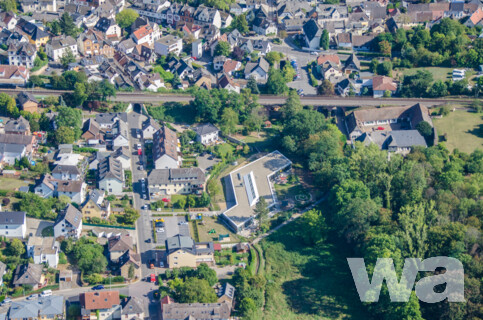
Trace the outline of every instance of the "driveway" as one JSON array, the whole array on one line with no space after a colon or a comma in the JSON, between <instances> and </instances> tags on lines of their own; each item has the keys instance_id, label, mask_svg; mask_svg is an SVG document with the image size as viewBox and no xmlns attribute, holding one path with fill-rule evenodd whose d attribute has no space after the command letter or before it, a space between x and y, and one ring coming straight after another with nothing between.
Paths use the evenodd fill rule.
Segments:
<instances>
[{"instance_id":1,"label":"driveway","mask_svg":"<svg viewBox=\"0 0 483 320\"><path fill-rule=\"evenodd\" d=\"M53 222L47 221L31 218L27 218L27 235L33 235L39 237L43 236L42 235L42 230L47 227L51 227L55 224Z\"/></svg>"},{"instance_id":2,"label":"driveway","mask_svg":"<svg viewBox=\"0 0 483 320\"><path fill-rule=\"evenodd\" d=\"M206 169L213 166L214 165L221 161L220 159L214 157L209 154L205 154L205 155L201 157L201 156L197 158L198 162L198 167L202 169L202 170L206 172Z\"/></svg>"},{"instance_id":3,"label":"driveway","mask_svg":"<svg viewBox=\"0 0 483 320\"><path fill-rule=\"evenodd\" d=\"M189 224L180 224L178 223L186 221L185 216L176 216L174 217L153 217L153 220L158 219L164 219L164 232L157 232L156 237L157 235L157 244L164 245L167 238L175 236L179 234L185 236L190 236Z\"/></svg>"}]
</instances>

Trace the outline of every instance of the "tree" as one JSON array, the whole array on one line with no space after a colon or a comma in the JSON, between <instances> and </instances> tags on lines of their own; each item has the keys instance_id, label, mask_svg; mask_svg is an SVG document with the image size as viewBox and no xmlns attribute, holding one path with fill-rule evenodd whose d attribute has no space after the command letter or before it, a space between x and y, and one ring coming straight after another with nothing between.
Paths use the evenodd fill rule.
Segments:
<instances>
[{"instance_id":1,"label":"tree","mask_svg":"<svg viewBox=\"0 0 483 320\"><path fill-rule=\"evenodd\" d=\"M78 31L78 30L72 18L69 13L65 12L61 15L60 22L60 27L64 35L71 36L75 38L77 37Z\"/></svg>"},{"instance_id":2,"label":"tree","mask_svg":"<svg viewBox=\"0 0 483 320\"><path fill-rule=\"evenodd\" d=\"M25 247L21 240L15 238L11 240L8 246L8 251L9 255L14 256L18 256L18 257L22 256L25 252Z\"/></svg>"},{"instance_id":3,"label":"tree","mask_svg":"<svg viewBox=\"0 0 483 320\"><path fill-rule=\"evenodd\" d=\"M204 279L200 279L191 277L181 284L176 287L176 300L180 303L212 303L217 301L217 297L214 290L210 285L208 281Z\"/></svg>"},{"instance_id":4,"label":"tree","mask_svg":"<svg viewBox=\"0 0 483 320\"><path fill-rule=\"evenodd\" d=\"M55 132L55 140L57 144L71 144L75 142L75 134L73 129L69 127L61 126Z\"/></svg>"},{"instance_id":5,"label":"tree","mask_svg":"<svg viewBox=\"0 0 483 320\"><path fill-rule=\"evenodd\" d=\"M245 126L247 127L249 131L257 131L257 133L259 133L261 129L264 122L264 119L261 108L256 108L255 110L254 108L245 122Z\"/></svg>"},{"instance_id":6,"label":"tree","mask_svg":"<svg viewBox=\"0 0 483 320\"><path fill-rule=\"evenodd\" d=\"M116 22L119 26L121 29L125 29L131 26L139 16L139 15L135 10L127 8L123 10L116 15Z\"/></svg>"},{"instance_id":7,"label":"tree","mask_svg":"<svg viewBox=\"0 0 483 320\"><path fill-rule=\"evenodd\" d=\"M210 195L207 193L205 192L204 191L198 200L198 206L201 207L206 207L210 205L211 201Z\"/></svg>"},{"instance_id":8,"label":"tree","mask_svg":"<svg viewBox=\"0 0 483 320\"><path fill-rule=\"evenodd\" d=\"M72 252L73 252L73 256L77 263L77 265L85 274L89 275L95 273L100 273L104 272L107 265L107 260L103 253L103 247L99 244L90 242L87 238L81 238L74 246Z\"/></svg>"},{"instance_id":9,"label":"tree","mask_svg":"<svg viewBox=\"0 0 483 320\"><path fill-rule=\"evenodd\" d=\"M416 128L422 136L426 138L430 138L432 136L432 132L433 130L431 126L428 122L424 121L421 121L421 122L417 124Z\"/></svg>"},{"instance_id":10,"label":"tree","mask_svg":"<svg viewBox=\"0 0 483 320\"><path fill-rule=\"evenodd\" d=\"M218 281L217 275L215 270L211 269L206 263L202 263L197 267L196 271L196 275L199 279L203 279L207 281L208 282L210 286L214 286Z\"/></svg>"},{"instance_id":11,"label":"tree","mask_svg":"<svg viewBox=\"0 0 483 320\"><path fill-rule=\"evenodd\" d=\"M98 86L99 86L99 90L102 96L102 100L106 101L108 98L117 96L116 95L116 90L113 84L108 81L108 80L105 79L99 83Z\"/></svg>"},{"instance_id":12,"label":"tree","mask_svg":"<svg viewBox=\"0 0 483 320\"><path fill-rule=\"evenodd\" d=\"M133 263L132 265L131 263L128 269L128 277L129 279L133 279L135 274L135 271Z\"/></svg>"},{"instance_id":13,"label":"tree","mask_svg":"<svg viewBox=\"0 0 483 320\"><path fill-rule=\"evenodd\" d=\"M281 59L281 56L279 52L275 51L270 51L272 52L267 53L265 57L265 58L269 63L272 66L279 63Z\"/></svg>"},{"instance_id":14,"label":"tree","mask_svg":"<svg viewBox=\"0 0 483 320\"><path fill-rule=\"evenodd\" d=\"M258 85L254 77L250 77L250 78L247 83L247 87L253 95L254 94L260 94L260 92L258 88Z\"/></svg>"},{"instance_id":15,"label":"tree","mask_svg":"<svg viewBox=\"0 0 483 320\"><path fill-rule=\"evenodd\" d=\"M373 73L377 73L378 64L379 64L377 59L373 58L375 59L372 59L370 63L369 70Z\"/></svg>"},{"instance_id":16,"label":"tree","mask_svg":"<svg viewBox=\"0 0 483 320\"><path fill-rule=\"evenodd\" d=\"M74 92L72 96L73 97L73 101L76 107L78 106L82 106L85 101L87 100L88 96L85 85L82 83L76 83L75 86Z\"/></svg>"},{"instance_id":17,"label":"tree","mask_svg":"<svg viewBox=\"0 0 483 320\"><path fill-rule=\"evenodd\" d=\"M243 34L248 32L249 30L248 23L246 19L246 15L244 14L242 14L234 17L236 18L233 20L232 25L233 28L238 30L239 32Z\"/></svg>"},{"instance_id":18,"label":"tree","mask_svg":"<svg viewBox=\"0 0 483 320\"><path fill-rule=\"evenodd\" d=\"M257 217L260 221L260 224L262 224L268 216L269 212L268 204L267 203L264 197L260 197L254 209L255 214L256 212Z\"/></svg>"},{"instance_id":19,"label":"tree","mask_svg":"<svg viewBox=\"0 0 483 320\"><path fill-rule=\"evenodd\" d=\"M296 73L295 69L290 65L288 64L286 64L283 69L283 74L286 82L289 82L293 81L294 77L295 77Z\"/></svg>"},{"instance_id":20,"label":"tree","mask_svg":"<svg viewBox=\"0 0 483 320\"><path fill-rule=\"evenodd\" d=\"M326 239L328 228L325 222L325 219L320 211L316 210L310 210L303 215L302 220L304 224L304 230L303 237L305 242L309 245L314 245Z\"/></svg>"},{"instance_id":21,"label":"tree","mask_svg":"<svg viewBox=\"0 0 483 320\"><path fill-rule=\"evenodd\" d=\"M327 30L327 29L324 28L322 32L322 34L320 40L320 48L324 50L328 50L329 46L329 34Z\"/></svg>"},{"instance_id":22,"label":"tree","mask_svg":"<svg viewBox=\"0 0 483 320\"><path fill-rule=\"evenodd\" d=\"M15 101L16 100L6 93L0 93L0 113L6 116L11 116L9 117L17 118L20 114L20 112Z\"/></svg>"},{"instance_id":23,"label":"tree","mask_svg":"<svg viewBox=\"0 0 483 320\"><path fill-rule=\"evenodd\" d=\"M427 92L433 80L433 76L429 71L425 70L419 70L413 75L409 75L404 77L401 93L404 97L420 97L424 96Z\"/></svg>"},{"instance_id":24,"label":"tree","mask_svg":"<svg viewBox=\"0 0 483 320\"><path fill-rule=\"evenodd\" d=\"M377 66L377 74L379 75L390 76L388 77L392 76L392 72L393 66L391 61L387 60Z\"/></svg>"},{"instance_id":25,"label":"tree","mask_svg":"<svg viewBox=\"0 0 483 320\"><path fill-rule=\"evenodd\" d=\"M327 96L334 95L335 93L334 85L328 80L323 80L321 84L317 87L317 94Z\"/></svg>"},{"instance_id":26,"label":"tree","mask_svg":"<svg viewBox=\"0 0 483 320\"><path fill-rule=\"evenodd\" d=\"M272 94L279 95L289 91L282 73L279 69L270 68L268 76L267 84L266 84L268 92Z\"/></svg>"},{"instance_id":27,"label":"tree","mask_svg":"<svg viewBox=\"0 0 483 320\"><path fill-rule=\"evenodd\" d=\"M18 4L16 0L4 0L0 1L0 8L1 8L3 12L7 12L12 11L15 13L17 13L18 9Z\"/></svg>"},{"instance_id":28,"label":"tree","mask_svg":"<svg viewBox=\"0 0 483 320\"><path fill-rule=\"evenodd\" d=\"M235 46L231 54L233 59L238 61L242 61L240 60L244 59L246 53L243 49L238 46Z\"/></svg>"},{"instance_id":29,"label":"tree","mask_svg":"<svg viewBox=\"0 0 483 320\"><path fill-rule=\"evenodd\" d=\"M392 47L391 43L385 40L382 41L378 43L379 49L380 52L385 55L390 56L391 54Z\"/></svg>"},{"instance_id":30,"label":"tree","mask_svg":"<svg viewBox=\"0 0 483 320\"><path fill-rule=\"evenodd\" d=\"M186 198L184 197L180 197L177 202L176 201L178 207L181 209L185 208L186 204Z\"/></svg>"},{"instance_id":31,"label":"tree","mask_svg":"<svg viewBox=\"0 0 483 320\"><path fill-rule=\"evenodd\" d=\"M139 212L135 209L130 207L128 207L124 209L124 214L122 215L122 219L125 225L126 224L131 225L135 223L136 221L140 216Z\"/></svg>"},{"instance_id":32,"label":"tree","mask_svg":"<svg viewBox=\"0 0 483 320\"><path fill-rule=\"evenodd\" d=\"M50 30L53 34L57 36L61 34L62 30L60 23L58 20L54 20L49 24L48 25L50 29Z\"/></svg>"},{"instance_id":33,"label":"tree","mask_svg":"<svg viewBox=\"0 0 483 320\"><path fill-rule=\"evenodd\" d=\"M71 63L76 62L75 57L73 53L70 48L67 48L64 53L60 60L61 60L61 64L62 64L64 68L68 68L66 67Z\"/></svg>"},{"instance_id":34,"label":"tree","mask_svg":"<svg viewBox=\"0 0 483 320\"><path fill-rule=\"evenodd\" d=\"M437 80L439 81L435 81L431 86L428 92L428 94L432 97L443 97L448 95L448 89L446 83L445 83L441 80Z\"/></svg>"},{"instance_id":35,"label":"tree","mask_svg":"<svg viewBox=\"0 0 483 320\"><path fill-rule=\"evenodd\" d=\"M214 56L223 56L228 57L230 53L231 49L229 44L225 41L219 41L215 48L214 54L216 55Z\"/></svg>"},{"instance_id":36,"label":"tree","mask_svg":"<svg viewBox=\"0 0 483 320\"><path fill-rule=\"evenodd\" d=\"M224 133L229 134L234 133L236 129L236 125L239 123L238 113L236 112L231 108L225 108L222 113L220 124L221 129Z\"/></svg>"},{"instance_id":37,"label":"tree","mask_svg":"<svg viewBox=\"0 0 483 320\"><path fill-rule=\"evenodd\" d=\"M82 124L82 111L79 109L72 108L66 107L59 107L58 110L58 115L56 118L56 122L59 127L66 126L64 127L75 128L81 128Z\"/></svg>"},{"instance_id":38,"label":"tree","mask_svg":"<svg viewBox=\"0 0 483 320\"><path fill-rule=\"evenodd\" d=\"M187 204L189 208L195 207L196 203L196 199L194 195L188 195L187 198Z\"/></svg>"}]
</instances>

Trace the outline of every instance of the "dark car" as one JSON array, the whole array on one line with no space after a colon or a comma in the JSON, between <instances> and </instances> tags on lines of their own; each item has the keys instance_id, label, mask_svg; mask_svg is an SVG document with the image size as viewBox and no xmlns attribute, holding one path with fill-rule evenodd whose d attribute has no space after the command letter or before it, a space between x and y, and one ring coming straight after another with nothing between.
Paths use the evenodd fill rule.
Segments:
<instances>
[{"instance_id":1,"label":"dark car","mask_svg":"<svg viewBox=\"0 0 483 320\"><path fill-rule=\"evenodd\" d=\"M100 290L104 289L104 286L102 285L97 285L93 287L92 286L92 290Z\"/></svg>"},{"instance_id":2,"label":"dark car","mask_svg":"<svg viewBox=\"0 0 483 320\"><path fill-rule=\"evenodd\" d=\"M151 241L151 238L147 239L145 242L147 243L151 243L152 239Z\"/></svg>"}]
</instances>

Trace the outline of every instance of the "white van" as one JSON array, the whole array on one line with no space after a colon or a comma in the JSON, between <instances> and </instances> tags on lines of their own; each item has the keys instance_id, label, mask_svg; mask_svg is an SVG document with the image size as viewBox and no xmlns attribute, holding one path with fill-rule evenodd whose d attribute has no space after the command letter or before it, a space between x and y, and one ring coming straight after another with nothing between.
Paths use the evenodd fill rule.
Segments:
<instances>
[{"instance_id":1,"label":"white van","mask_svg":"<svg viewBox=\"0 0 483 320\"><path fill-rule=\"evenodd\" d=\"M52 295L52 290L46 290L42 292L40 296L43 297L53 296Z\"/></svg>"}]
</instances>

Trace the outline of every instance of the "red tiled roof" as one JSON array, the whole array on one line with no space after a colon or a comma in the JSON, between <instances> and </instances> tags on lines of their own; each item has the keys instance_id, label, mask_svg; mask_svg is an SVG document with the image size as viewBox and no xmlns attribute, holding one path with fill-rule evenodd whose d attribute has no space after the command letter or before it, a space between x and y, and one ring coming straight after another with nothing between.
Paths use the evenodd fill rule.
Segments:
<instances>
[{"instance_id":1,"label":"red tiled roof","mask_svg":"<svg viewBox=\"0 0 483 320\"><path fill-rule=\"evenodd\" d=\"M133 32L134 36L138 39L141 39L146 36L153 32L153 29L151 28L147 25L143 26L137 30Z\"/></svg>"},{"instance_id":2,"label":"red tiled roof","mask_svg":"<svg viewBox=\"0 0 483 320\"><path fill-rule=\"evenodd\" d=\"M223 69L225 73L228 73L233 71L236 70L237 66L239 62L231 59L227 59L229 60L226 60L223 66Z\"/></svg>"},{"instance_id":3,"label":"red tiled roof","mask_svg":"<svg viewBox=\"0 0 483 320\"><path fill-rule=\"evenodd\" d=\"M331 62L338 65L340 64L340 60L338 56L339 55L331 54L329 55L324 55L318 56L317 60L317 64L320 65L330 61Z\"/></svg>"},{"instance_id":4,"label":"red tiled roof","mask_svg":"<svg viewBox=\"0 0 483 320\"><path fill-rule=\"evenodd\" d=\"M119 291L98 291L96 292L88 292L80 294L80 301L81 305L87 310L109 309L116 305L119 305L120 303Z\"/></svg>"},{"instance_id":5,"label":"red tiled roof","mask_svg":"<svg viewBox=\"0 0 483 320\"><path fill-rule=\"evenodd\" d=\"M392 78L384 76L374 76L373 79L373 90L376 91L385 91L387 90L392 91L396 91L397 89L397 85Z\"/></svg>"},{"instance_id":6,"label":"red tiled roof","mask_svg":"<svg viewBox=\"0 0 483 320\"><path fill-rule=\"evenodd\" d=\"M483 18L483 10L480 8L472 14L470 18L471 22L475 25L479 23Z\"/></svg>"},{"instance_id":7,"label":"red tiled roof","mask_svg":"<svg viewBox=\"0 0 483 320\"><path fill-rule=\"evenodd\" d=\"M217 243L214 243L213 246L215 251L221 251L222 249L221 244Z\"/></svg>"}]
</instances>

